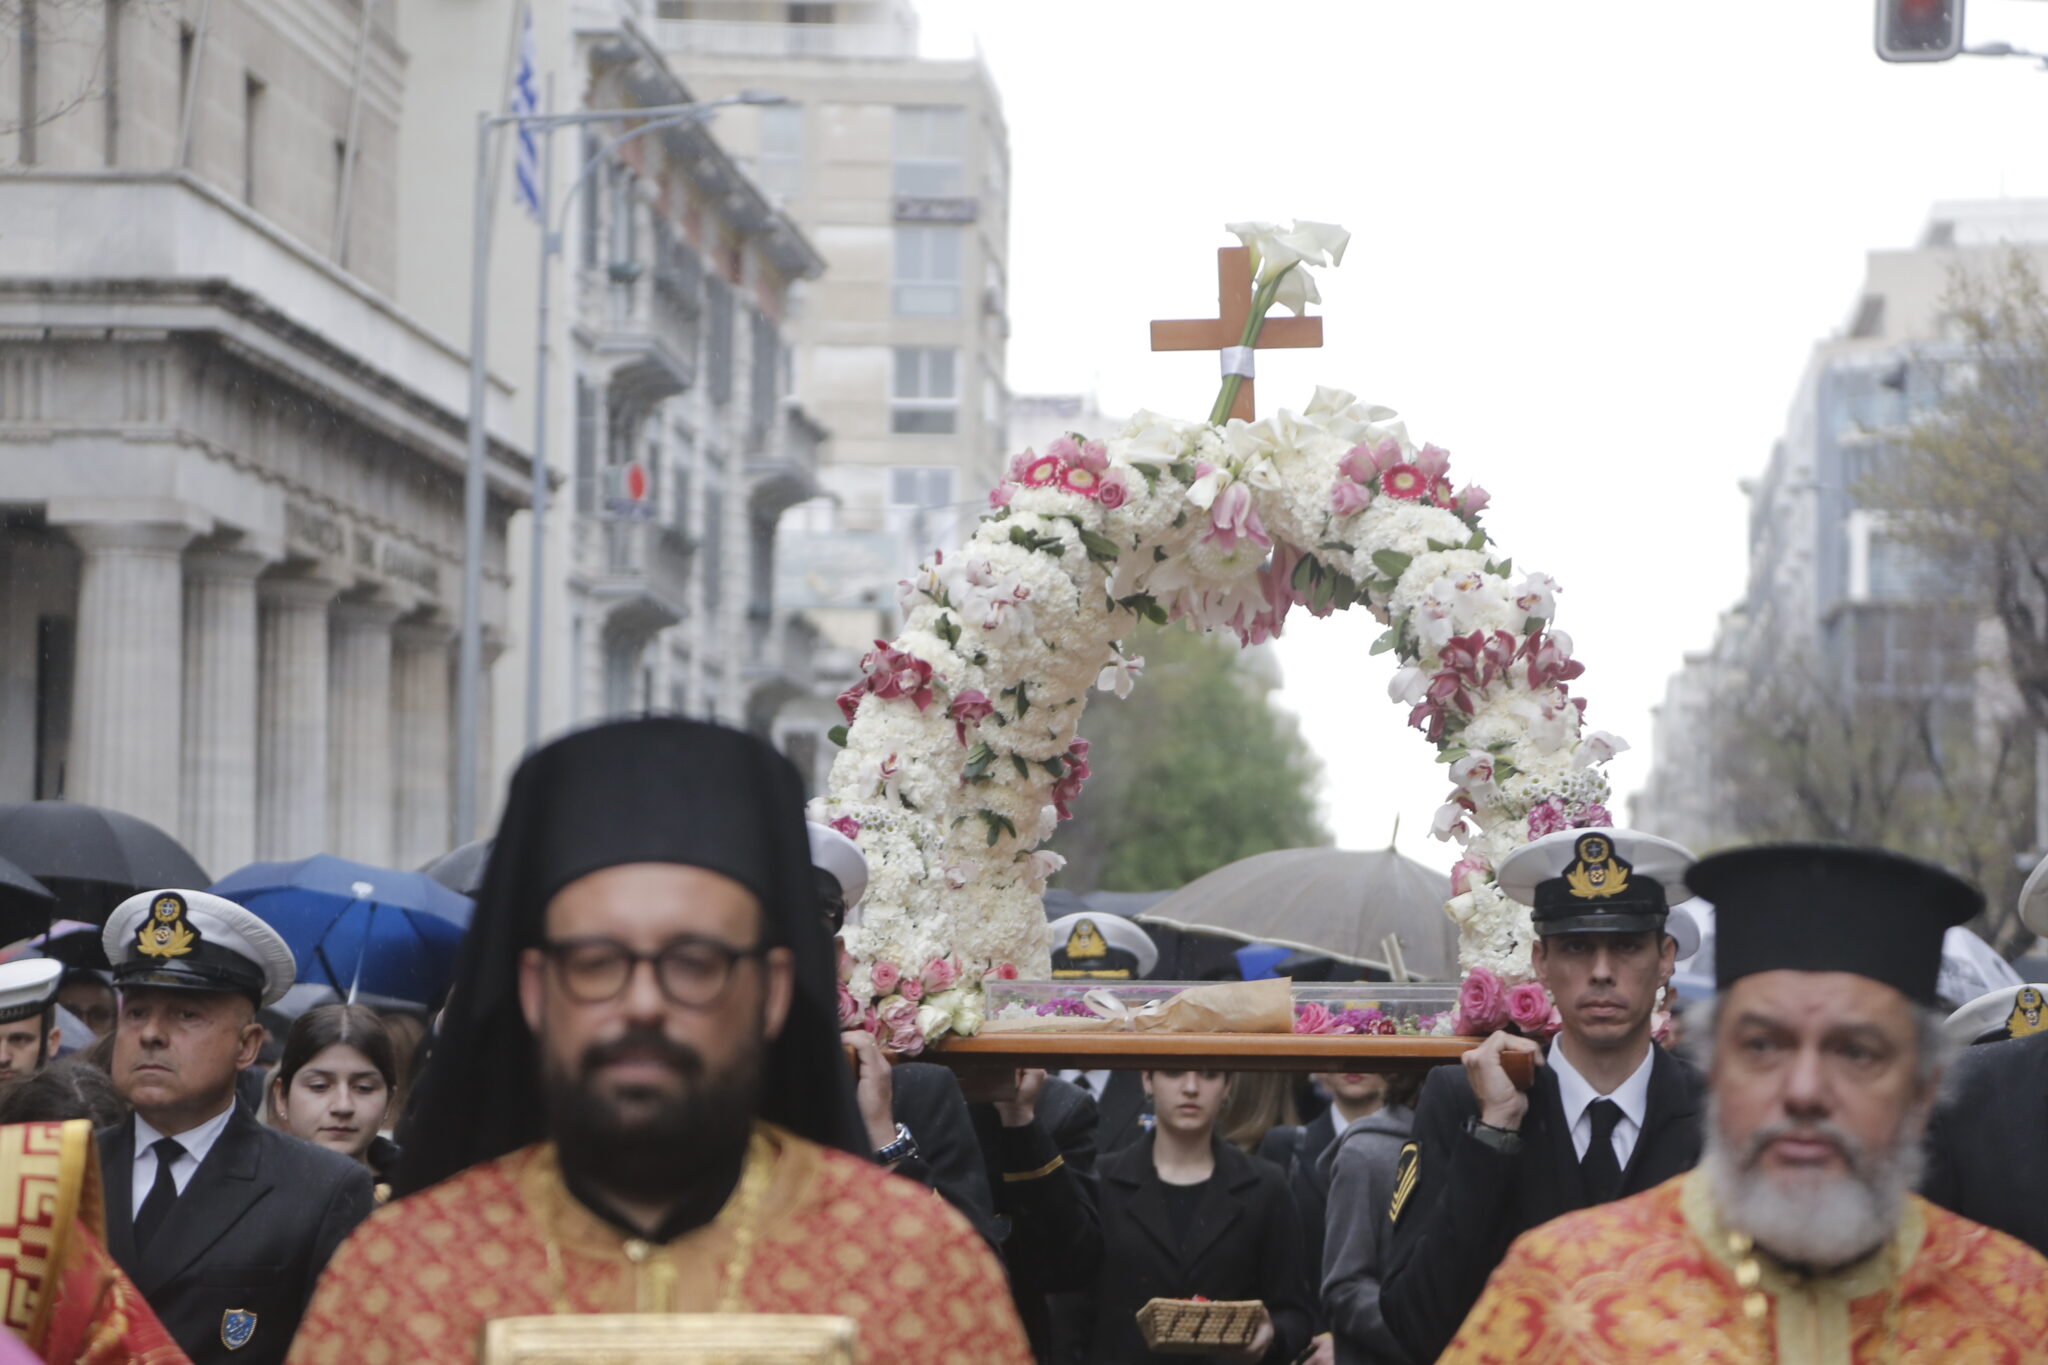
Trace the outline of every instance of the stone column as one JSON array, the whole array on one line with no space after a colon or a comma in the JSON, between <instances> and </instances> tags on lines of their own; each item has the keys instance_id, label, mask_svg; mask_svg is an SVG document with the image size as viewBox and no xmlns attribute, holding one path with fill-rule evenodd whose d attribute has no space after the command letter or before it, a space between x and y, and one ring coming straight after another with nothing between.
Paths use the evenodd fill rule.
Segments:
<instances>
[{"instance_id":1,"label":"stone column","mask_svg":"<svg viewBox=\"0 0 2048 1365\"><path fill-rule=\"evenodd\" d=\"M398 606L378 601L342 601L331 607L330 793L331 853L382 866L391 864L395 823L392 766L392 627L400 612Z\"/></svg>"},{"instance_id":2,"label":"stone column","mask_svg":"<svg viewBox=\"0 0 2048 1365\"><path fill-rule=\"evenodd\" d=\"M394 633L392 759L396 791L395 866L415 868L452 848L452 788L451 631L445 626L415 622L399 624Z\"/></svg>"},{"instance_id":3,"label":"stone column","mask_svg":"<svg viewBox=\"0 0 2048 1365\"><path fill-rule=\"evenodd\" d=\"M184 619L182 830L189 850L217 878L254 860L256 851L257 795L258 623L256 580L266 560L260 555L239 550L213 550L194 553L185 558Z\"/></svg>"},{"instance_id":4,"label":"stone column","mask_svg":"<svg viewBox=\"0 0 2048 1365\"><path fill-rule=\"evenodd\" d=\"M297 858L328 850L329 746L329 644L328 611L339 585L317 578L275 576L259 579L258 810L257 830L258 856L265 859Z\"/></svg>"},{"instance_id":5,"label":"stone column","mask_svg":"<svg viewBox=\"0 0 2048 1365\"><path fill-rule=\"evenodd\" d=\"M122 810L173 832L180 828L180 748L182 657L182 549L193 537L192 527L172 522L91 521L63 527L83 552L78 606L71 756L66 793L74 799Z\"/></svg>"}]
</instances>

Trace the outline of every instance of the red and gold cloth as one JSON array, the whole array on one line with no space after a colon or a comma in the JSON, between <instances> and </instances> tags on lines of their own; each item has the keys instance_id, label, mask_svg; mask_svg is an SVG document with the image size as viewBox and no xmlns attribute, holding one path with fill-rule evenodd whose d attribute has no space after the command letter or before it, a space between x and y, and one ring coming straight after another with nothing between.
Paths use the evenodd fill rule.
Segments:
<instances>
[{"instance_id":1,"label":"red and gold cloth","mask_svg":"<svg viewBox=\"0 0 2048 1365\"><path fill-rule=\"evenodd\" d=\"M2048 1361L2048 1260L2017 1240L1912 1197L1891 1246L1835 1276L1798 1279L1755 1257L1769 1311L1750 1316L1735 1275L1739 1261L1714 1213L1705 1176L1697 1170L1627 1199L1572 1213L1525 1233L1514 1244L1438 1365L1626 1365L1666 1359L1696 1365L1878 1365L2022 1365Z\"/></svg>"},{"instance_id":2,"label":"red and gold cloth","mask_svg":"<svg viewBox=\"0 0 2048 1365\"><path fill-rule=\"evenodd\" d=\"M49 1365L187 1365L187 1358L104 1247L104 1213L97 1157L89 1120L0 1126L0 1309L8 1328Z\"/></svg>"},{"instance_id":3,"label":"red and gold cloth","mask_svg":"<svg viewBox=\"0 0 2048 1365\"><path fill-rule=\"evenodd\" d=\"M483 1323L498 1318L559 1313L714 1312L737 1243L732 1203L710 1224L660 1246L630 1238L589 1212L564 1189L552 1145L542 1143L476 1167L374 1213L341 1247L320 1280L286 1365L471 1365ZM860 1160L760 1124L774 1151L773 1171L755 1217L754 1241L736 1298L751 1313L842 1315L857 1321L862 1365L1031 1365L1030 1351L999 1263L963 1218L929 1191Z\"/></svg>"}]
</instances>

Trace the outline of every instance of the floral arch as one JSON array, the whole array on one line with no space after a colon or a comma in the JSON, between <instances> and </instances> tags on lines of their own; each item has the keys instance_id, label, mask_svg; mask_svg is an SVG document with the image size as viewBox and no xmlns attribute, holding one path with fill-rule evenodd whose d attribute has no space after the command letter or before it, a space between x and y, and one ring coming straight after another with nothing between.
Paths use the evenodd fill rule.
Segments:
<instances>
[{"instance_id":1,"label":"floral arch","mask_svg":"<svg viewBox=\"0 0 2048 1365\"><path fill-rule=\"evenodd\" d=\"M900 1052L980 1027L985 976L1045 977L1050 968L1041 893L1063 860L1044 848L1090 774L1080 722L1091 689L1129 696L1143 666L1118 643L1141 620L1234 632L1246 644L1272 638L1296 608L1318 617L1360 605L1388 628L1371 650L1396 656L1388 693L1437 750L1453 785L1434 832L1464 842L1446 909L1461 928L1461 963L1513 982L1529 979L1528 913L1498 890L1492 871L1513 847L1559 828L1607 824L1605 762L1626 744L1583 725L1570 639L1553 626L1557 585L1544 574L1521 572L1493 546L1480 521L1487 493L1451 484L1447 452L1413 442L1394 411L1320 387L1302 413L1215 425L1141 413L1107 441L1071 435L1015 457L972 536L951 560L935 559L901 587L904 629L863 658L861 678L838 699L847 722L829 790L810 814L856 839L870 863L870 885L840 973L842 1022L870 1027ZM1262 298L1301 270L1262 271Z\"/></svg>"}]
</instances>

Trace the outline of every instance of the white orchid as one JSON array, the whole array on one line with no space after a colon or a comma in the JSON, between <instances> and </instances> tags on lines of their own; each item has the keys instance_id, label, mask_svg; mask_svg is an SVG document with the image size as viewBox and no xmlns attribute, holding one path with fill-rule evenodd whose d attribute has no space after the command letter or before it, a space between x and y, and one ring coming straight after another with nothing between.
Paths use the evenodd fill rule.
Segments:
<instances>
[{"instance_id":1,"label":"white orchid","mask_svg":"<svg viewBox=\"0 0 2048 1365\"><path fill-rule=\"evenodd\" d=\"M1547 574L1531 572L1515 590L1515 603L1525 617L1546 620L1553 618L1556 610L1555 595L1559 589L1556 581Z\"/></svg>"},{"instance_id":2,"label":"white orchid","mask_svg":"<svg viewBox=\"0 0 2048 1365\"><path fill-rule=\"evenodd\" d=\"M1027 874L1035 886L1041 887L1066 864L1067 860L1061 854L1045 849L1031 851L1027 859Z\"/></svg>"},{"instance_id":3,"label":"white orchid","mask_svg":"<svg viewBox=\"0 0 2048 1365\"><path fill-rule=\"evenodd\" d=\"M1136 679L1141 675L1145 662L1142 656L1127 657L1118 652L1099 673L1096 683L1097 690L1104 692L1113 692L1121 699L1127 699L1134 688Z\"/></svg>"},{"instance_id":4,"label":"white orchid","mask_svg":"<svg viewBox=\"0 0 2048 1365\"><path fill-rule=\"evenodd\" d=\"M1583 735L1573 757L1573 770L1580 770L1604 763L1619 753L1627 751L1631 747L1627 741L1609 732L1602 730Z\"/></svg>"},{"instance_id":5,"label":"white orchid","mask_svg":"<svg viewBox=\"0 0 2048 1365\"><path fill-rule=\"evenodd\" d=\"M1389 699L1397 704L1414 705L1421 703L1426 698L1429 672L1418 665L1406 665L1397 670L1388 684Z\"/></svg>"}]
</instances>

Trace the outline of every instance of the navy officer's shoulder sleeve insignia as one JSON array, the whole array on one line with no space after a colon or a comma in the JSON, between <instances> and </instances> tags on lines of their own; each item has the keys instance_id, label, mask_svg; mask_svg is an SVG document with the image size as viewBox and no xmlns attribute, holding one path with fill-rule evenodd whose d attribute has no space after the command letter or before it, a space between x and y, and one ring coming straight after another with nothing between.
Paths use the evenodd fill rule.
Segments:
<instances>
[{"instance_id":1,"label":"navy officer's shoulder sleeve insignia","mask_svg":"<svg viewBox=\"0 0 2048 1365\"><path fill-rule=\"evenodd\" d=\"M1414 1189L1418 1175L1419 1159L1419 1145L1411 1141L1403 1146L1397 1159L1395 1185L1390 1205L1390 1223L1397 1223Z\"/></svg>"}]
</instances>

